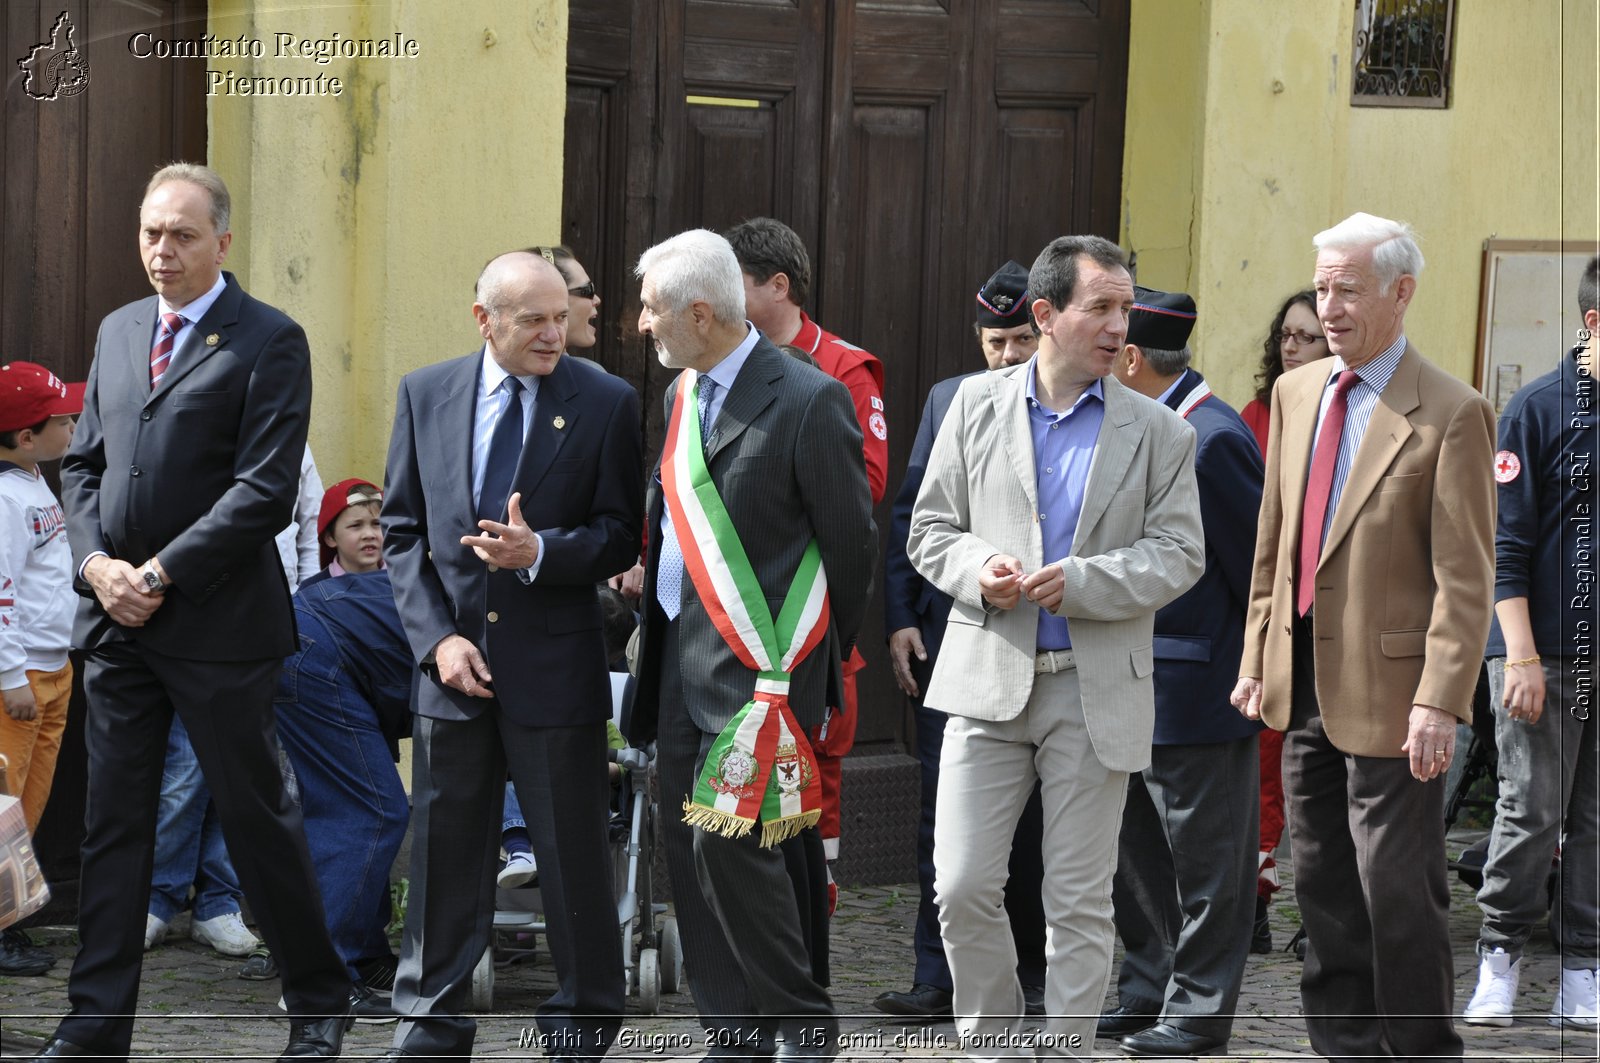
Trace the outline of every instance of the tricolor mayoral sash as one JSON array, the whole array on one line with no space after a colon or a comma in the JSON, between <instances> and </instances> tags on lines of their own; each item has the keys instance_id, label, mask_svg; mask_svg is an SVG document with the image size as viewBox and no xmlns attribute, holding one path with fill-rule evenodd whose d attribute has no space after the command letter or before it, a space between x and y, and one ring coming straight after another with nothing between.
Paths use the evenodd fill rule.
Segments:
<instances>
[{"instance_id":1,"label":"tricolor mayoral sash","mask_svg":"<svg viewBox=\"0 0 1600 1063\"><path fill-rule=\"evenodd\" d=\"M707 466L698 421L698 373L688 369L679 375L662 470L663 493L689 576L711 620L739 661L753 672L753 694L714 741L685 809L685 823L730 837L742 837L760 822L762 847L770 847L819 822L820 792L813 752L788 703L791 672L822 640L830 621L826 577L815 538L808 545L778 615L774 617Z\"/></svg>"}]
</instances>

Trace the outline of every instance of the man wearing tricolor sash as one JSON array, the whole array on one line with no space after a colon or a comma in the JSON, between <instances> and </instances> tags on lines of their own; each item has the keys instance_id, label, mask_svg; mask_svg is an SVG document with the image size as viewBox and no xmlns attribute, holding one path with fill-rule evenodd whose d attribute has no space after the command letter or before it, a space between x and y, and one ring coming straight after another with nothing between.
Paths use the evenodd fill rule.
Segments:
<instances>
[{"instance_id":1,"label":"man wearing tricolor sash","mask_svg":"<svg viewBox=\"0 0 1600 1063\"><path fill-rule=\"evenodd\" d=\"M629 723L632 741L658 740L664 846L693 991L713 1057L832 1058L838 1031L831 1000L812 972L809 934L780 846L816 825L821 796L807 730L819 723L865 610L877 551L860 432L847 390L825 374L784 355L744 320L744 286L737 259L722 236L696 229L651 248L641 259L641 332L650 336L664 365L683 370L665 394L668 434L647 498L650 547L643 596L645 614L638 687Z\"/></svg>"},{"instance_id":2,"label":"man wearing tricolor sash","mask_svg":"<svg viewBox=\"0 0 1600 1063\"><path fill-rule=\"evenodd\" d=\"M1041 787L1044 824L1043 896L1047 925L1044 1036L1035 1042L1043 1056L1089 1056L1110 971L1113 941L1110 894L1128 775L1149 766L1154 716L1152 638L1154 612L1192 585L1203 571L1204 549L1194 468L1195 434L1175 413L1108 376L1124 344L1134 291L1122 251L1100 237L1060 237L1045 248L1030 270L1028 288L1041 337L1037 354L1023 365L970 378L961 385L937 437L912 517L907 553L923 577L955 600L926 698L947 710L935 822L935 885L961 1043L969 1057L991 1061L1014 1056L1025 1004L1002 900L1015 823L1037 779Z\"/></svg>"}]
</instances>

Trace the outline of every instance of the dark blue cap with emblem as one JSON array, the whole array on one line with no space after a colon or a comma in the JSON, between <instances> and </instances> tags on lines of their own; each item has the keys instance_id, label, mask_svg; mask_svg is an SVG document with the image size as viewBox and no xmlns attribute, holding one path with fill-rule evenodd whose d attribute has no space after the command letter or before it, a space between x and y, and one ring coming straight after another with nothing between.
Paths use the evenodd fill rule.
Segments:
<instances>
[{"instance_id":1,"label":"dark blue cap with emblem","mask_svg":"<svg viewBox=\"0 0 1600 1063\"><path fill-rule=\"evenodd\" d=\"M1028 271L1015 261L1009 260L986 281L976 296L977 310L976 321L980 328L1009 328L1028 323L1032 321L1028 291Z\"/></svg>"}]
</instances>

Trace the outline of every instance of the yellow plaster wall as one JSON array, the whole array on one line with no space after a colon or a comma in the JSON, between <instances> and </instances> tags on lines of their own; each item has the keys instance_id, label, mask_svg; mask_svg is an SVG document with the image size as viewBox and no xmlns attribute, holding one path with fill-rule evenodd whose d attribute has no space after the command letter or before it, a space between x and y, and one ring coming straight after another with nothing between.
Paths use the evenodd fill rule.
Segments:
<instances>
[{"instance_id":1,"label":"yellow plaster wall","mask_svg":"<svg viewBox=\"0 0 1600 1063\"><path fill-rule=\"evenodd\" d=\"M208 31L219 38L260 39L267 53L263 59L212 58L208 70L252 77L340 77L342 96L245 96L218 91L208 98L210 160L229 183L234 199L234 242L228 265L254 295L287 311L308 330L314 362L313 450L326 483L351 475L381 479L397 382L410 369L468 352L481 342L470 312L473 282L486 259L505 249L559 240L568 10L563 0L477 0L468 6L424 0L369 0L340 4L306 4L301 0L212 0ZM397 31L417 42L417 58L334 59L326 65L274 55L279 31L314 38L391 38Z\"/></svg>"},{"instance_id":2,"label":"yellow plaster wall","mask_svg":"<svg viewBox=\"0 0 1600 1063\"><path fill-rule=\"evenodd\" d=\"M1278 0L1269 9L1251 0L1133 0L1125 170L1123 244L1138 253L1140 282L1157 287L1183 287L1197 297L1196 363L1222 395L1238 406L1248 400L1265 329L1280 299L1310 280L1312 234L1357 210L1404 219L1418 228L1427 265L1407 320L1407 334L1429 357L1465 380L1473 374L1482 244L1487 237L1595 239L1597 232L1597 29L1593 0L1502 0L1457 3L1451 107L1445 110L1353 107L1349 104L1353 2ZM1173 130L1173 117L1186 115L1199 126ZM1171 161L1188 144L1200 145L1189 160ZM1146 171L1166 165L1170 170L1158 179Z\"/></svg>"}]
</instances>

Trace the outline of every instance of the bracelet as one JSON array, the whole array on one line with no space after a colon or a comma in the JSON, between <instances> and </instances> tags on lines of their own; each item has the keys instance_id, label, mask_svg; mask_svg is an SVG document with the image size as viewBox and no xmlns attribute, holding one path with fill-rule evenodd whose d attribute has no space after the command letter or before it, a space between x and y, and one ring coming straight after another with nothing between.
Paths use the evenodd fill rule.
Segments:
<instances>
[{"instance_id":1,"label":"bracelet","mask_svg":"<svg viewBox=\"0 0 1600 1063\"><path fill-rule=\"evenodd\" d=\"M1541 657L1536 654L1527 658L1514 661L1506 661L1503 668L1509 670L1510 668L1529 665L1538 665L1541 661Z\"/></svg>"}]
</instances>

